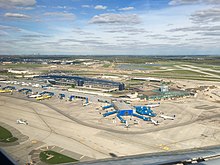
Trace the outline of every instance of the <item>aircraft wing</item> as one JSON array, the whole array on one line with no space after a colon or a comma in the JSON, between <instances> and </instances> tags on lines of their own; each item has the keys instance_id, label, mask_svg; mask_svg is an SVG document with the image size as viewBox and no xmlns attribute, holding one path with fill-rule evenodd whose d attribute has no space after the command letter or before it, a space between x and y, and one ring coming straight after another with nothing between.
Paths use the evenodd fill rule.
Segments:
<instances>
[{"instance_id":1,"label":"aircraft wing","mask_svg":"<svg viewBox=\"0 0 220 165\"><path fill-rule=\"evenodd\" d=\"M206 147L198 149L184 150L179 151L155 153L130 156L120 157L115 157L111 159L96 160L94 161L78 163L80 165L113 165L111 164L118 165L163 165L172 164L174 165L180 163L194 161L200 162L195 164L196 165L219 165L220 163L220 146L217 146L213 147Z\"/></svg>"}]
</instances>

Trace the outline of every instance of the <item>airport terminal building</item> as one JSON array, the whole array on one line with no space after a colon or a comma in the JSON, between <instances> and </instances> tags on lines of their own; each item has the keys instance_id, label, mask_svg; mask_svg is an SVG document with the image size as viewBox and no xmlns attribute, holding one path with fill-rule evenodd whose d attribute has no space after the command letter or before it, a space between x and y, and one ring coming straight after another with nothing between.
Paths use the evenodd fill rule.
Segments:
<instances>
[{"instance_id":1,"label":"airport terminal building","mask_svg":"<svg viewBox=\"0 0 220 165\"><path fill-rule=\"evenodd\" d=\"M71 85L82 86L89 86L103 88L116 88L120 91L121 91L125 89L125 85L124 83L107 80L101 79L92 78L76 76L60 75L44 75L40 76L33 77L36 78L48 80L51 84L58 85Z\"/></svg>"}]
</instances>

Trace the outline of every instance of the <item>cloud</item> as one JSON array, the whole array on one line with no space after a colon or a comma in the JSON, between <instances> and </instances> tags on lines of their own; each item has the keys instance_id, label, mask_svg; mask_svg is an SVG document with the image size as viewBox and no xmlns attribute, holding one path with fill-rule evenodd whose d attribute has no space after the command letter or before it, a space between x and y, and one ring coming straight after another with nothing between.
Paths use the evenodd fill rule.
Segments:
<instances>
[{"instance_id":1,"label":"cloud","mask_svg":"<svg viewBox=\"0 0 220 165\"><path fill-rule=\"evenodd\" d=\"M193 38L189 38L185 40L192 41L200 41L209 40L213 38L207 37L197 37Z\"/></svg>"},{"instance_id":2,"label":"cloud","mask_svg":"<svg viewBox=\"0 0 220 165\"><path fill-rule=\"evenodd\" d=\"M89 36L90 35L94 35L94 33L88 32L85 31L79 28L75 28L72 32L76 33L80 35Z\"/></svg>"},{"instance_id":3,"label":"cloud","mask_svg":"<svg viewBox=\"0 0 220 165\"><path fill-rule=\"evenodd\" d=\"M196 34L200 34L204 36L209 36L220 37L220 31L215 31L217 32L201 32ZM212 39L213 41L213 38Z\"/></svg>"},{"instance_id":4,"label":"cloud","mask_svg":"<svg viewBox=\"0 0 220 165\"><path fill-rule=\"evenodd\" d=\"M194 32L194 34L197 34L201 36L219 37L220 35L220 25L216 26L193 26L189 27L177 28L168 30L168 32ZM212 40L214 39L216 38L212 38Z\"/></svg>"},{"instance_id":5,"label":"cloud","mask_svg":"<svg viewBox=\"0 0 220 165\"><path fill-rule=\"evenodd\" d=\"M81 5L82 8L91 8L91 6L89 5Z\"/></svg>"},{"instance_id":6,"label":"cloud","mask_svg":"<svg viewBox=\"0 0 220 165\"><path fill-rule=\"evenodd\" d=\"M103 10L107 9L107 6L100 5L96 5L94 8L94 9L99 10Z\"/></svg>"},{"instance_id":7,"label":"cloud","mask_svg":"<svg viewBox=\"0 0 220 165\"><path fill-rule=\"evenodd\" d=\"M17 13L6 13L5 12L4 17L14 18L19 19L27 19L32 18L28 15Z\"/></svg>"},{"instance_id":8,"label":"cloud","mask_svg":"<svg viewBox=\"0 0 220 165\"><path fill-rule=\"evenodd\" d=\"M98 10L103 10L107 9L107 6L99 5L94 6L92 5L81 5L82 8L92 8Z\"/></svg>"},{"instance_id":9,"label":"cloud","mask_svg":"<svg viewBox=\"0 0 220 165\"><path fill-rule=\"evenodd\" d=\"M117 14L111 13L107 13L105 14L95 15L89 22L89 23L94 24L126 24L124 25L129 24L138 24L140 23L140 19L139 19L138 15L134 14Z\"/></svg>"},{"instance_id":10,"label":"cloud","mask_svg":"<svg viewBox=\"0 0 220 165\"><path fill-rule=\"evenodd\" d=\"M0 0L0 8L13 8L17 6L32 6L36 4L36 0Z\"/></svg>"},{"instance_id":11,"label":"cloud","mask_svg":"<svg viewBox=\"0 0 220 165\"><path fill-rule=\"evenodd\" d=\"M37 8L47 8L47 6L43 5L36 5Z\"/></svg>"},{"instance_id":12,"label":"cloud","mask_svg":"<svg viewBox=\"0 0 220 165\"><path fill-rule=\"evenodd\" d=\"M50 37L48 35L40 34L25 34L27 35L22 35L23 38L45 38Z\"/></svg>"},{"instance_id":13,"label":"cloud","mask_svg":"<svg viewBox=\"0 0 220 165\"><path fill-rule=\"evenodd\" d=\"M192 4L200 2L200 0L173 0L169 2L169 5L181 5Z\"/></svg>"},{"instance_id":14,"label":"cloud","mask_svg":"<svg viewBox=\"0 0 220 165\"><path fill-rule=\"evenodd\" d=\"M122 8L117 9L121 11L126 11L133 10L135 8L133 7L126 7Z\"/></svg>"},{"instance_id":15,"label":"cloud","mask_svg":"<svg viewBox=\"0 0 220 165\"><path fill-rule=\"evenodd\" d=\"M126 39L130 38L127 36L114 36L113 38Z\"/></svg>"},{"instance_id":16,"label":"cloud","mask_svg":"<svg viewBox=\"0 0 220 165\"><path fill-rule=\"evenodd\" d=\"M169 5L183 5L196 4L200 3L213 4L220 4L220 1L218 0L171 0L169 3Z\"/></svg>"},{"instance_id":17,"label":"cloud","mask_svg":"<svg viewBox=\"0 0 220 165\"><path fill-rule=\"evenodd\" d=\"M67 6L63 6L57 5L59 6L52 6L52 8L57 9L69 10L76 9L73 7Z\"/></svg>"},{"instance_id":18,"label":"cloud","mask_svg":"<svg viewBox=\"0 0 220 165\"><path fill-rule=\"evenodd\" d=\"M137 33L135 34L140 33L141 34L145 33L149 33L149 31L148 31L143 28L139 28L127 26L128 27L120 27L122 28L119 27L115 28L111 28L105 31L105 32L110 33L127 33L131 34L132 33Z\"/></svg>"},{"instance_id":19,"label":"cloud","mask_svg":"<svg viewBox=\"0 0 220 165\"><path fill-rule=\"evenodd\" d=\"M48 12L44 13L44 16L47 16L52 17L56 19L63 20L74 20L75 19L75 15L73 13L63 12Z\"/></svg>"},{"instance_id":20,"label":"cloud","mask_svg":"<svg viewBox=\"0 0 220 165\"><path fill-rule=\"evenodd\" d=\"M0 36L4 36L8 35L8 33L2 30L0 30Z\"/></svg>"},{"instance_id":21,"label":"cloud","mask_svg":"<svg viewBox=\"0 0 220 165\"><path fill-rule=\"evenodd\" d=\"M6 30L18 32L22 31L24 29L21 29L16 27L10 26L0 25L0 30Z\"/></svg>"},{"instance_id":22,"label":"cloud","mask_svg":"<svg viewBox=\"0 0 220 165\"><path fill-rule=\"evenodd\" d=\"M200 10L191 15L191 18L190 18L193 22L198 23L204 23L215 22L219 22L220 20L220 8L212 8L208 9Z\"/></svg>"},{"instance_id":23,"label":"cloud","mask_svg":"<svg viewBox=\"0 0 220 165\"><path fill-rule=\"evenodd\" d=\"M85 40L71 39L61 39L57 42L62 43L72 43L70 42L81 44L96 45L103 45L108 44L100 40L96 39L85 39L87 40L83 39Z\"/></svg>"},{"instance_id":24,"label":"cloud","mask_svg":"<svg viewBox=\"0 0 220 165\"><path fill-rule=\"evenodd\" d=\"M35 8L33 7L22 7L18 6L20 7L15 7L15 9L20 10L33 10Z\"/></svg>"},{"instance_id":25,"label":"cloud","mask_svg":"<svg viewBox=\"0 0 220 165\"><path fill-rule=\"evenodd\" d=\"M176 28L168 30L168 32L176 32L180 31L185 32L192 32L196 31L194 32L201 31L220 31L220 26L192 26L190 27Z\"/></svg>"}]
</instances>

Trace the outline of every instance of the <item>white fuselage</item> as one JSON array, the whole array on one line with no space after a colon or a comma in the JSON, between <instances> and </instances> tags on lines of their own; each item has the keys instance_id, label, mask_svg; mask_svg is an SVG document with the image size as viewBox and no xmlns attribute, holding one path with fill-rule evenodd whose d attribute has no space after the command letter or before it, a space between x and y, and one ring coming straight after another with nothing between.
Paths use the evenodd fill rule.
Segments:
<instances>
[{"instance_id":1,"label":"white fuselage","mask_svg":"<svg viewBox=\"0 0 220 165\"><path fill-rule=\"evenodd\" d=\"M28 125L28 122L26 120L24 121L20 119L21 120L17 120L17 124L21 124Z\"/></svg>"},{"instance_id":2,"label":"white fuselage","mask_svg":"<svg viewBox=\"0 0 220 165\"><path fill-rule=\"evenodd\" d=\"M151 122L155 125L159 125L158 121L156 121L152 119L151 118Z\"/></svg>"},{"instance_id":3,"label":"white fuselage","mask_svg":"<svg viewBox=\"0 0 220 165\"><path fill-rule=\"evenodd\" d=\"M159 104L149 104L145 106L147 107L154 108L155 107L159 107Z\"/></svg>"},{"instance_id":4,"label":"white fuselage","mask_svg":"<svg viewBox=\"0 0 220 165\"><path fill-rule=\"evenodd\" d=\"M36 98L42 96L38 94L37 95L33 95L27 96L30 98Z\"/></svg>"},{"instance_id":5,"label":"white fuselage","mask_svg":"<svg viewBox=\"0 0 220 165\"><path fill-rule=\"evenodd\" d=\"M161 118L165 119L174 120L174 117L164 115L160 115Z\"/></svg>"},{"instance_id":6,"label":"white fuselage","mask_svg":"<svg viewBox=\"0 0 220 165\"><path fill-rule=\"evenodd\" d=\"M86 106L90 104L91 103L84 103L83 106Z\"/></svg>"}]
</instances>

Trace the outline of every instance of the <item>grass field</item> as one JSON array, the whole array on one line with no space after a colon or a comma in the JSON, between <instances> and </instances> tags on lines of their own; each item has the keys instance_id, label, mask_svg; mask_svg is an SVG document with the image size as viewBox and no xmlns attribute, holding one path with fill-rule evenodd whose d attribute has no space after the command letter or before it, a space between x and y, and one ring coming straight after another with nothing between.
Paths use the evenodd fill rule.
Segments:
<instances>
[{"instance_id":1,"label":"grass field","mask_svg":"<svg viewBox=\"0 0 220 165\"><path fill-rule=\"evenodd\" d=\"M75 162L79 161L75 159L69 157L53 151L49 150L48 151L44 151L40 153L40 160L43 162L50 164L58 164L65 163Z\"/></svg>"},{"instance_id":2,"label":"grass field","mask_svg":"<svg viewBox=\"0 0 220 165\"><path fill-rule=\"evenodd\" d=\"M0 126L0 142L8 143L13 142L19 139L15 138L17 137L13 137L12 133L11 135L11 132L4 128Z\"/></svg>"},{"instance_id":3,"label":"grass field","mask_svg":"<svg viewBox=\"0 0 220 165\"><path fill-rule=\"evenodd\" d=\"M111 64L105 64L101 67L107 68L111 66Z\"/></svg>"}]
</instances>

